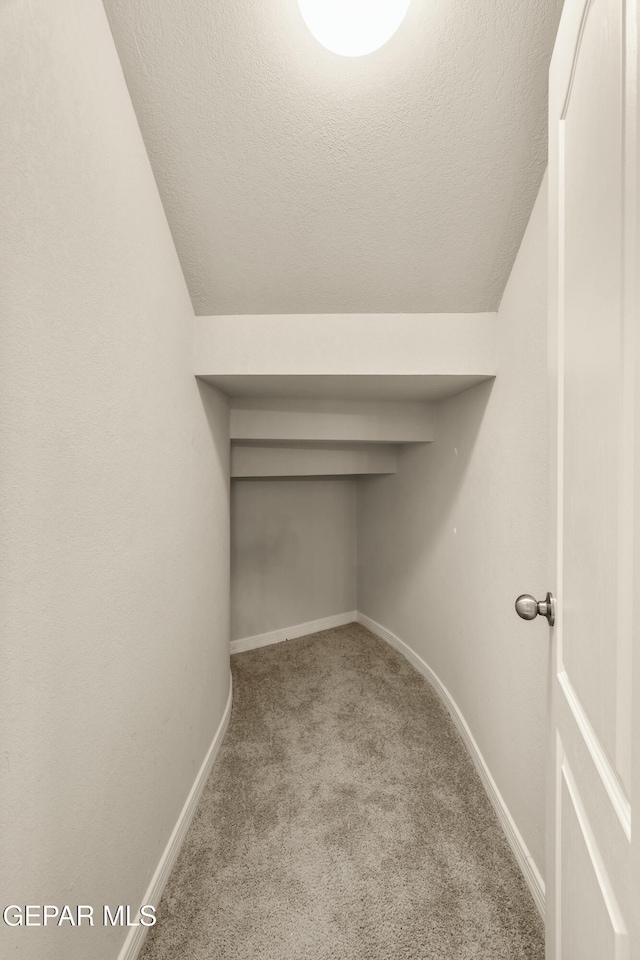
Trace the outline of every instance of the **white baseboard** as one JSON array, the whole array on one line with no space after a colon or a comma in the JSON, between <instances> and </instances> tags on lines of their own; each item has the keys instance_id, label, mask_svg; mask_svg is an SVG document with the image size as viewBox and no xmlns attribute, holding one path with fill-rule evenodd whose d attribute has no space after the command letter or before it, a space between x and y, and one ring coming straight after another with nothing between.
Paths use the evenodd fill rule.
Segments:
<instances>
[{"instance_id":1,"label":"white baseboard","mask_svg":"<svg viewBox=\"0 0 640 960\"><path fill-rule=\"evenodd\" d=\"M358 612L357 616L358 622L396 649L427 679L438 694L448 711L469 752L506 837L520 867L538 910L544 920L545 911L545 885L541 875L493 778L486 762L461 711L449 691L430 667L403 641L394 634L364 614Z\"/></svg>"},{"instance_id":2,"label":"white baseboard","mask_svg":"<svg viewBox=\"0 0 640 960\"><path fill-rule=\"evenodd\" d=\"M232 698L232 682L230 677L229 692L223 715L206 755L193 784L156 869L140 905L149 904L157 908L170 873L174 865L219 750L225 735L231 714ZM136 960L139 954L149 927L141 925L137 927L131 927L117 960Z\"/></svg>"},{"instance_id":3,"label":"white baseboard","mask_svg":"<svg viewBox=\"0 0 640 960\"><path fill-rule=\"evenodd\" d=\"M355 610L283 628L257 635L231 641L230 648L231 654L242 652L260 647L277 643L340 626L356 621L359 615Z\"/></svg>"}]
</instances>

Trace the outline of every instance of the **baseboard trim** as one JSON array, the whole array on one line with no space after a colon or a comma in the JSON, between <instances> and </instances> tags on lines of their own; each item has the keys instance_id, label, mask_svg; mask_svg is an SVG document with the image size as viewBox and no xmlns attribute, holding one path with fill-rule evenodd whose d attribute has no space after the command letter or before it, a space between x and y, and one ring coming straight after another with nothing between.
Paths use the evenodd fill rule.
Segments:
<instances>
[{"instance_id":1,"label":"baseboard trim","mask_svg":"<svg viewBox=\"0 0 640 960\"><path fill-rule=\"evenodd\" d=\"M278 643L297 638L347 624L356 621L358 617L358 612L354 610L338 614L257 635L231 641L230 648L231 654L247 651L264 646Z\"/></svg>"},{"instance_id":2,"label":"baseboard trim","mask_svg":"<svg viewBox=\"0 0 640 960\"><path fill-rule=\"evenodd\" d=\"M460 709L449 691L436 674L427 664L411 647L390 631L363 613L358 612L357 617L358 622L399 651L429 682L437 693L447 709L469 752L509 844L520 867L540 915L544 920L545 910L545 885L541 875L493 778L486 762Z\"/></svg>"},{"instance_id":3,"label":"baseboard trim","mask_svg":"<svg viewBox=\"0 0 640 960\"><path fill-rule=\"evenodd\" d=\"M218 753L229 723L232 704L232 681L230 676L229 692L223 715L209 748L192 786L148 887L140 904L150 904L157 908L167 881L175 862ZM131 927L118 956L118 960L137 960L149 928L143 925L136 927Z\"/></svg>"}]
</instances>

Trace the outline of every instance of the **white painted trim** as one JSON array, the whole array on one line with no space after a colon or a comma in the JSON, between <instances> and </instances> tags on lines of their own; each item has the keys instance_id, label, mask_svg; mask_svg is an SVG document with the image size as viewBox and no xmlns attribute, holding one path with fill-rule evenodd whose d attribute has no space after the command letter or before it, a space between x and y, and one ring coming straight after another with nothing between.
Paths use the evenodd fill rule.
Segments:
<instances>
[{"instance_id":1,"label":"white painted trim","mask_svg":"<svg viewBox=\"0 0 640 960\"><path fill-rule=\"evenodd\" d=\"M488 766L463 715L451 694L432 669L403 641L390 631L359 611L357 617L358 622L399 651L430 683L446 707L469 752L509 844L520 867L538 910L544 920L545 911L545 884L534 860L492 776Z\"/></svg>"},{"instance_id":2,"label":"white painted trim","mask_svg":"<svg viewBox=\"0 0 640 960\"><path fill-rule=\"evenodd\" d=\"M199 770L148 887L140 905L151 904L157 908L166 884L179 852L225 735L231 714L232 700L232 680L230 675L229 692L223 715L203 762ZM149 927L141 926L131 927L117 960L136 960L142 948Z\"/></svg>"},{"instance_id":3,"label":"white painted trim","mask_svg":"<svg viewBox=\"0 0 640 960\"><path fill-rule=\"evenodd\" d=\"M358 620L358 612L354 610L291 626L282 628L265 633L231 641L230 648L231 654L237 653L285 641L350 623Z\"/></svg>"}]
</instances>

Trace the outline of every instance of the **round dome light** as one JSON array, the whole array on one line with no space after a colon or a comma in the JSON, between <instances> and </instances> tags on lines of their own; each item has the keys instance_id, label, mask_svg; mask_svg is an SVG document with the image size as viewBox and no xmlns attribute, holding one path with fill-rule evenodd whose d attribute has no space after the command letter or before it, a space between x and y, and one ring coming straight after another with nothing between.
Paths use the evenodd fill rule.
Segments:
<instances>
[{"instance_id":1,"label":"round dome light","mask_svg":"<svg viewBox=\"0 0 640 960\"><path fill-rule=\"evenodd\" d=\"M298 0L298 4L306 25L315 38L330 51L343 56L357 57L373 52L389 40L397 30L406 15L410 0Z\"/></svg>"}]
</instances>

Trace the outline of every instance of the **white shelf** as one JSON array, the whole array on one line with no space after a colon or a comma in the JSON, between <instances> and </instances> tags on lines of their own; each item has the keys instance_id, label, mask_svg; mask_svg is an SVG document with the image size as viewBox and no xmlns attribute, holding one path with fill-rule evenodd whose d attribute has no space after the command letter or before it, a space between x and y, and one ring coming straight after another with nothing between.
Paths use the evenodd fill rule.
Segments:
<instances>
[{"instance_id":1,"label":"white shelf","mask_svg":"<svg viewBox=\"0 0 640 960\"><path fill-rule=\"evenodd\" d=\"M463 391L496 375L495 338L496 313L473 314L257 315L196 317L194 369L196 376L212 384L230 397L230 432L232 444L232 477L337 476L395 472L399 444L432 442L435 437L433 403Z\"/></svg>"},{"instance_id":2,"label":"white shelf","mask_svg":"<svg viewBox=\"0 0 640 960\"><path fill-rule=\"evenodd\" d=\"M194 374L213 384L231 397L427 401L440 400L496 375L494 312L477 314L257 315L199 317L195 318Z\"/></svg>"},{"instance_id":3,"label":"white shelf","mask_svg":"<svg viewBox=\"0 0 640 960\"><path fill-rule=\"evenodd\" d=\"M273 444L233 443L231 451L231 477L236 479L286 477L329 477L389 474L396 473L398 448L394 445L376 444L327 444L323 443Z\"/></svg>"}]
</instances>

